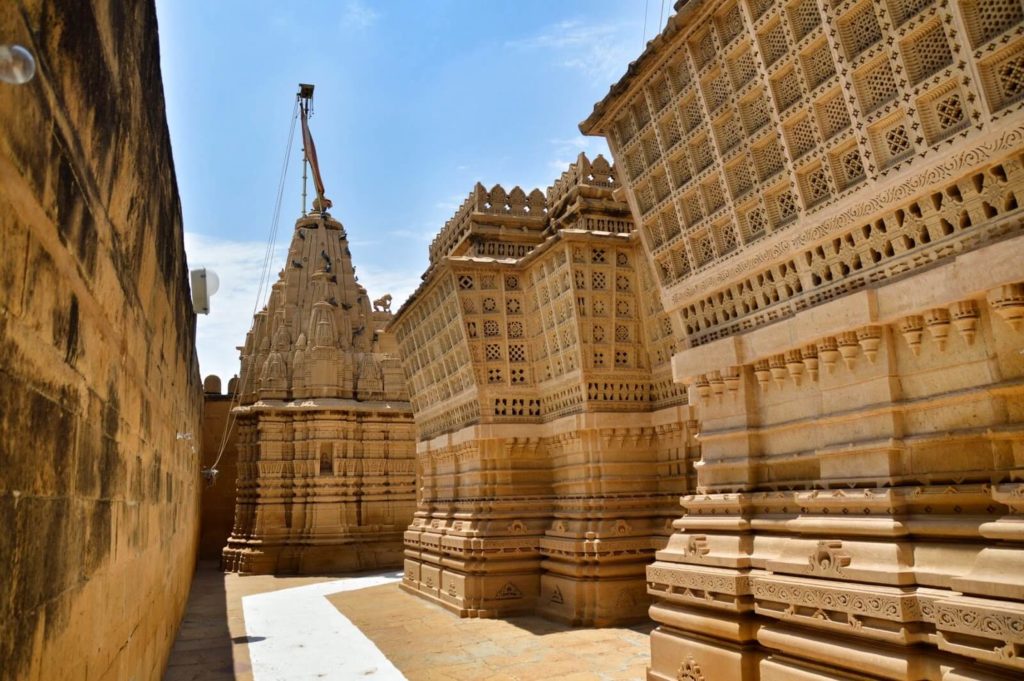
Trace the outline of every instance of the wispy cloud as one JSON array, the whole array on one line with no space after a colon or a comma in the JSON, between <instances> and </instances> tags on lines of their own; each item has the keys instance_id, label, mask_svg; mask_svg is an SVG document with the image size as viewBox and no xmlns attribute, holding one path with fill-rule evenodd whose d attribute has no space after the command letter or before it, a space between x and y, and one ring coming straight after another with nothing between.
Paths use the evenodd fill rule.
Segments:
<instances>
[{"instance_id":1,"label":"wispy cloud","mask_svg":"<svg viewBox=\"0 0 1024 681\"><path fill-rule=\"evenodd\" d=\"M549 140L554 157L548 163L548 168L554 172L552 180L568 169L569 165L574 162L580 152L586 153L588 157L592 160L600 154L604 155L606 159L612 159L604 139L599 137L588 137L579 135L570 138Z\"/></svg>"},{"instance_id":2,"label":"wispy cloud","mask_svg":"<svg viewBox=\"0 0 1024 681\"><path fill-rule=\"evenodd\" d=\"M361 0L349 0L345 5L342 13L341 22L342 28L361 30L369 27L376 23L380 16L378 12Z\"/></svg>"},{"instance_id":3,"label":"wispy cloud","mask_svg":"<svg viewBox=\"0 0 1024 681\"><path fill-rule=\"evenodd\" d=\"M233 240L186 232L185 243L190 268L207 267L215 272L220 280L220 288L211 298L211 311L209 315L199 315L197 327L197 347L203 376L214 373L226 380L239 371L238 352L235 347L242 345L252 322L266 250L266 242ZM271 256L268 288L277 278L277 273L286 256L288 242L278 242Z\"/></svg>"},{"instance_id":4,"label":"wispy cloud","mask_svg":"<svg viewBox=\"0 0 1024 681\"><path fill-rule=\"evenodd\" d=\"M419 273L410 273L403 270L385 269L375 266L363 266L358 268L359 283L364 286L372 299L376 299L387 293L392 295L392 310L396 311L401 305L415 290L420 283Z\"/></svg>"},{"instance_id":5,"label":"wispy cloud","mask_svg":"<svg viewBox=\"0 0 1024 681\"><path fill-rule=\"evenodd\" d=\"M607 85L623 73L626 65L639 51L634 26L628 23L587 23L580 20L567 20L550 25L534 35L504 43L507 48L527 51L542 50L550 52L558 65L567 68L578 70L599 83Z\"/></svg>"},{"instance_id":6,"label":"wispy cloud","mask_svg":"<svg viewBox=\"0 0 1024 681\"><path fill-rule=\"evenodd\" d=\"M429 243L434 237L438 228L427 227L419 230L409 229L396 229L389 232L390 235L397 238L411 240L423 243Z\"/></svg>"},{"instance_id":7,"label":"wispy cloud","mask_svg":"<svg viewBox=\"0 0 1024 681\"><path fill-rule=\"evenodd\" d=\"M448 213L445 219L456 212L461 206L466 199L468 194L472 192L467 191L466 193L462 194L451 195L445 200L436 202L434 207L444 213Z\"/></svg>"}]
</instances>

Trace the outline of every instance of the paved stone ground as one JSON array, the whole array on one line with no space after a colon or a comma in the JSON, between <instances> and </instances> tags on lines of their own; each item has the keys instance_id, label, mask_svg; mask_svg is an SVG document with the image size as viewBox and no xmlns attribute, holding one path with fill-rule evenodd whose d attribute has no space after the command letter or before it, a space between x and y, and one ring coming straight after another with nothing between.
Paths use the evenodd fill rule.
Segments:
<instances>
[{"instance_id":1,"label":"paved stone ground","mask_svg":"<svg viewBox=\"0 0 1024 681\"><path fill-rule=\"evenodd\" d=\"M572 628L536 617L516 617L505 620L461 619L442 608L401 591L396 583L328 596L329 600L370 639L410 681L530 681L540 679L567 681L611 681L643 679L649 655L648 635L652 626L597 629Z\"/></svg>"},{"instance_id":2,"label":"paved stone ground","mask_svg":"<svg viewBox=\"0 0 1024 681\"><path fill-rule=\"evenodd\" d=\"M397 582L329 595L326 599L370 640L409 681L531 681L536 680L593 681L643 680L648 657L648 625L630 628L586 629L568 627L535 617L519 617L506 620L461 619L435 605L400 591ZM186 614L171 655L164 681L301 681L312 678L331 678L340 681L357 677L338 674L318 676L302 672L298 664L293 675L286 675L252 664L249 647L259 645L267 638L246 631L242 601L245 597L338 580L345 576L280 578L268 576L244 577L220 574L214 563L201 563L192 588Z\"/></svg>"}]
</instances>

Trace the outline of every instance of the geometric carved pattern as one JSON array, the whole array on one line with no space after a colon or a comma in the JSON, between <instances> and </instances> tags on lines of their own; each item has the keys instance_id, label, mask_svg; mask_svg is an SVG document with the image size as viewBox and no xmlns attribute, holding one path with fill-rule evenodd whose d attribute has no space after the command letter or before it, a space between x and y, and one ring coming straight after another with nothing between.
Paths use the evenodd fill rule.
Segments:
<instances>
[{"instance_id":1,"label":"geometric carved pattern","mask_svg":"<svg viewBox=\"0 0 1024 681\"><path fill-rule=\"evenodd\" d=\"M819 25L821 21L821 17L815 0L799 0L787 8L787 11L793 32L795 41L799 41Z\"/></svg>"},{"instance_id":2,"label":"geometric carved pattern","mask_svg":"<svg viewBox=\"0 0 1024 681\"><path fill-rule=\"evenodd\" d=\"M898 27L917 15L922 10L935 0L890 0L889 3L890 13Z\"/></svg>"},{"instance_id":3,"label":"geometric carved pattern","mask_svg":"<svg viewBox=\"0 0 1024 681\"><path fill-rule=\"evenodd\" d=\"M760 180L763 181L774 175L783 169L784 163L780 148L777 142L773 139L769 139L765 144L753 148L753 152L755 167Z\"/></svg>"},{"instance_id":4,"label":"geometric carved pattern","mask_svg":"<svg viewBox=\"0 0 1024 681\"><path fill-rule=\"evenodd\" d=\"M823 136L826 140L847 129L851 124L850 118L845 100L841 92L836 92L835 94L815 104L815 108L821 127Z\"/></svg>"},{"instance_id":5,"label":"geometric carved pattern","mask_svg":"<svg viewBox=\"0 0 1024 681\"><path fill-rule=\"evenodd\" d=\"M772 88L775 98L777 107L780 112L784 112L791 106L801 100L803 94L798 77L794 69L790 68L775 78L771 82Z\"/></svg>"},{"instance_id":6,"label":"geometric carved pattern","mask_svg":"<svg viewBox=\"0 0 1024 681\"><path fill-rule=\"evenodd\" d=\"M840 34L847 58L852 60L882 38L882 34L871 2L864 2L840 20L839 25Z\"/></svg>"},{"instance_id":7,"label":"geometric carved pattern","mask_svg":"<svg viewBox=\"0 0 1024 681\"><path fill-rule=\"evenodd\" d=\"M972 46L976 49L1016 24L1024 21L1024 5L1018 0L964 0L961 4Z\"/></svg>"},{"instance_id":8,"label":"geometric carved pattern","mask_svg":"<svg viewBox=\"0 0 1024 681\"><path fill-rule=\"evenodd\" d=\"M938 71L952 64L953 56L941 24L938 20L930 24L924 31L919 31L902 43L901 47L911 83L916 85Z\"/></svg>"},{"instance_id":9,"label":"geometric carved pattern","mask_svg":"<svg viewBox=\"0 0 1024 681\"><path fill-rule=\"evenodd\" d=\"M939 101L936 106L936 110L939 124L943 130L956 127L965 120L965 116L959 93L954 93Z\"/></svg>"},{"instance_id":10,"label":"geometric carved pattern","mask_svg":"<svg viewBox=\"0 0 1024 681\"><path fill-rule=\"evenodd\" d=\"M817 147L818 143L814 125L809 116L803 116L786 128L786 136L791 155L794 159L798 159Z\"/></svg>"},{"instance_id":11,"label":"geometric carved pattern","mask_svg":"<svg viewBox=\"0 0 1024 681\"><path fill-rule=\"evenodd\" d=\"M758 38L761 50L762 56L766 65L770 67L787 53L788 47L785 35L784 29L781 23L777 22L763 32L758 34Z\"/></svg>"},{"instance_id":12,"label":"geometric carved pattern","mask_svg":"<svg viewBox=\"0 0 1024 681\"><path fill-rule=\"evenodd\" d=\"M809 90L812 90L835 74L836 72L830 49L826 41L822 43L801 58L802 66Z\"/></svg>"},{"instance_id":13,"label":"geometric carved pattern","mask_svg":"<svg viewBox=\"0 0 1024 681\"><path fill-rule=\"evenodd\" d=\"M897 94L896 86L892 71L887 59L883 57L875 62L869 67L855 76L858 94L864 113L871 113L885 103L895 98Z\"/></svg>"},{"instance_id":14,"label":"geometric carved pattern","mask_svg":"<svg viewBox=\"0 0 1024 681\"><path fill-rule=\"evenodd\" d=\"M759 130L765 125L771 121L771 116L769 108L769 103L761 92L752 97L744 100L740 104L740 109L744 126L748 135L751 135Z\"/></svg>"},{"instance_id":15,"label":"geometric carved pattern","mask_svg":"<svg viewBox=\"0 0 1024 681\"><path fill-rule=\"evenodd\" d=\"M628 97L628 106L608 111L615 150L632 176L638 155L642 181L627 185L643 212L646 241L657 253L658 272L667 288L706 271L708 253L697 250L696 232L708 230L716 259L726 255L722 217L730 221L738 241L735 251L744 251L749 242L855 194L858 188L939 151L939 143L953 144L973 134L986 113L1009 113L1024 105L1024 28L1016 5L997 0L739 0L701 7L687 5L704 19L669 25L680 34L662 70L649 68L641 87L647 98ZM987 27L985 50L968 55L962 45L971 33L961 29L960 16ZM657 133L672 150L666 158L656 157L642 140ZM661 223L676 213L679 238L671 238ZM633 139L618 139L620 130L632 131ZM720 195L712 178L726 182ZM763 217L763 233L752 227L760 223L754 216ZM656 125L644 124L657 109ZM678 133L671 130L672 117L678 118ZM650 111L636 110L645 102Z\"/></svg>"}]
</instances>

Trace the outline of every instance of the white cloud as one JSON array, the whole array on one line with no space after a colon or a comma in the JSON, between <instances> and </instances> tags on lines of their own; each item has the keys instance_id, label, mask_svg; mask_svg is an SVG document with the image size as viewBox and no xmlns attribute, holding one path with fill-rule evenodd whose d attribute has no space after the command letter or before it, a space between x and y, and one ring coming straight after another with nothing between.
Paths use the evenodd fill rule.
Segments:
<instances>
[{"instance_id":1,"label":"white cloud","mask_svg":"<svg viewBox=\"0 0 1024 681\"><path fill-rule=\"evenodd\" d=\"M426 227L420 230L408 229L396 229L389 232L390 235L401 239L407 239L425 243L432 241L440 227Z\"/></svg>"},{"instance_id":2,"label":"white cloud","mask_svg":"<svg viewBox=\"0 0 1024 681\"><path fill-rule=\"evenodd\" d=\"M358 30L367 28L373 25L379 18L380 14L361 0L349 0L345 5L341 19L341 24L342 28L354 29Z\"/></svg>"},{"instance_id":3,"label":"white cloud","mask_svg":"<svg viewBox=\"0 0 1024 681\"><path fill-rule=\"evenodd\" d=\"M217 273L220 280L219 290L211 298L211 311L209 315L199 315L197 325L197 345L201 373L205 376L214 372L225 382L240 369L236 346L242 345L252 322L266 250L266 242L233 240L186 232L185 244L190 269L207 267ZM271 256L269 267L269 283L276 281L278 272L286 256L288 242L279 240Z\"/></svg>"},{"instance_id":4,"label":"white cloud","mask_svg":"<svg viewBox=\"0 0 1024 681\"><path fill-rule=\"evenodd\" d=\"M401 305L415 290L421 282L419 273L411 273L376 267L361 266L356 269L360 284L366 288L369 296L373 299L381 297L386 293L392 294L392 311L397 311Z\"/></svg>"},{"instance_id":5,"label":"white cloud","mask_svg":"<svg viewBox=\"0 0 1024 681\"><path fill-rule=\"evenodd\" d=\"M608 85L624 73L626 64L637 56L642 49L632 23L616 23L588 24L578 20L569 20L550 25L531 37L505 42L507 48L530 51L543 50L551 52L557 64L565 68L579 70L599 84Z\"/></svg>"},{"instance_id":6,"label":"white cloud","mask_svg":"<svg viewBox=\"0 0 1024 681\"><path fill-rule=\"evenodd\" d=\"M555 157L546 166L554 173L551 179L553 181L568 169L569 165L575 161L580 152L586 153L589 159L593 160L600 154L604 155L606 159L611 160L611 156L604 138L579 135L564 139L554 139L548 140Z\"/></svg>"}]
</instances>

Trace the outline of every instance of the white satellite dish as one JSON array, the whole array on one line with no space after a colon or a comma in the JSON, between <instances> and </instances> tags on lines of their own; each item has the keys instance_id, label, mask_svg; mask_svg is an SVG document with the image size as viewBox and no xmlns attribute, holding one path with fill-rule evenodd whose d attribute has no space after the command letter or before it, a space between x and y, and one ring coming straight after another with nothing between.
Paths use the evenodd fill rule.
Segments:
<instances>
[{"instance_id":1,"label":"white satellite dish","mask_svg":"<svg viewBox=\"0 0 1024 681\"><path fill-rule=\"evenodd\" d=\"M193 308L196 314L209 314L210 310L210 304L209 299L219 290L219 279L214 271L205 268L201 268L190 271Z\"/></svg>"}]
</instances>

